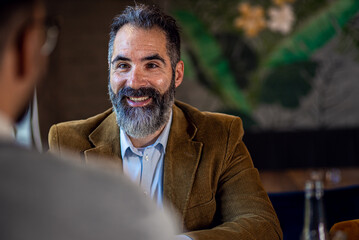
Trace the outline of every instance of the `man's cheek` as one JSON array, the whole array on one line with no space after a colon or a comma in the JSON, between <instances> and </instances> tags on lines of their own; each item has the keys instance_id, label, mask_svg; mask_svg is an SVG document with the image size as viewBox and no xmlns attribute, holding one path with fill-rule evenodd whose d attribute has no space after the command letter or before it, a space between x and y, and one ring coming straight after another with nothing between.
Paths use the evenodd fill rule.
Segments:
<instances>
[{"instance_id":1,"label":"man's cheek","mask_svg":"<svg viewBox=\"0 0 359 240\"><path fill-rule=\"evenodd\" d=\"M119 76L117 75L119 74L113 73L111 76L110 81L110 85L112 90L116 95L124 86L125 81Z\"/></svg>"}]
</instances>

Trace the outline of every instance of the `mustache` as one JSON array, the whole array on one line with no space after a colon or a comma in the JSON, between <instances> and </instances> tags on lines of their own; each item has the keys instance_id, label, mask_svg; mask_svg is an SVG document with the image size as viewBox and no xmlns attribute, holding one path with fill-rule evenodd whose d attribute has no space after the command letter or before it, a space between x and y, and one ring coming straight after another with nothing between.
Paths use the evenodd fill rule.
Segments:
<instances>
[{"instance_id":1,"label":"mustache","mask_svg":"<svg viewBox=\"0 0 359 240\"><path fill-rule=\"evenodd\" d=\"M120 89L118 93L117 94L119 98L130 97L139 97L148 96L155 99L162 95L160 93L158 90L148 87L142 87L138 89L134 89L130 87L125 87L121 89Z\"/></svg>"},{"instance_id":2,"label":"mustache","mask_svg":"<svg viewBox=\"0 0 359 240\"><path fill-rule=\"evenodd\" d=\"M142 97L147 96L151 98L152 98L152 103L147 107L154 106L160 106L162 101L166 94L162 95L159 91L154 88L150 87L142 87L138 89L134 89L130 87L125 87L121 89L115 94L112 90L110 86L109 85L110 94L110 98L112 103L117 106L128 107L129 107L126 100L127 97Z\"/></svg>"}]
</instances>

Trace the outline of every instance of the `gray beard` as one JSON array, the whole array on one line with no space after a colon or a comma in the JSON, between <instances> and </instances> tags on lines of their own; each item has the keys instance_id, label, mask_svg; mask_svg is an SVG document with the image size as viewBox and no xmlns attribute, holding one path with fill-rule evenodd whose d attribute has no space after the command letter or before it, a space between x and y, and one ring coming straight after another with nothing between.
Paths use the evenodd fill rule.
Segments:
<instances>
[{"instance_id":1,"label":"gray beard","mask_svg":"<svg viewBox=\"0 0 359 240\"><path fill-rule=\"evenodd\" d=\"M113 109L116 114L116 120L119 127L131 137L136 138L143 138L153 134L168 122L174 101L175 90L174 79L173 79L168 90L162 95L155 89L151 88L141 88L136 90L128 87L121 89L116 95L112 90L110 84L108 86L110 98L113 106ZM128 105L126 96L134 96L138 97L143 96L150 96L152 99L151 103L143 107L132 107Z\"/></svg>"}]
</instances>

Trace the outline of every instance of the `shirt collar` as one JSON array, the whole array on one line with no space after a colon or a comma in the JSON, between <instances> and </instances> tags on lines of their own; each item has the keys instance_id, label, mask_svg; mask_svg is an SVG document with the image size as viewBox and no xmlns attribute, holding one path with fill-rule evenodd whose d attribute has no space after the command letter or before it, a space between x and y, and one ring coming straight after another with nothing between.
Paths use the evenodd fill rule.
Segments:
<instances>
[{"instance_id":1,"label":"shirt collar","mask_svg":"<svg viewBox=\"0 0 359 240\"><path fill-rule=\"evenodd\" d=\"M10 120L5 114L0 111L0 137L1 139L10 140L15 140L15 135L14 128L11 121Z\"/></svg>"},{"instance_id":2,"label":"shirt collar","mask_svg":"<svg viewBox=\"0 0 359 240\"><path fill-rule=\"evenodd\" d=\"M156 147L157 145L162 146L163 153L165 153L165 151L171 126L172 118L172 110L171 110L169 119L165 127L157 139L155 143L151 145L146 147L147 148L152 146ZM126 134L122 128L120 128L120 134L121 154L123 160L125 156L125 154L128 148L134 153L138 155L140 155L138 149L134 147L130 139L127 134Z\"/></svg>"}]
</instances>

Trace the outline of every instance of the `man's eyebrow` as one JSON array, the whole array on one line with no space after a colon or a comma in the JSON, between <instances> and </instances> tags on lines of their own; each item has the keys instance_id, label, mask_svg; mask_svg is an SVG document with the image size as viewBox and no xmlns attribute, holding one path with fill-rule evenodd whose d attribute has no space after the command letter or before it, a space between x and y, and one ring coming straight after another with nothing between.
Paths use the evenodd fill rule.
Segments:
<instances>
[{"instance_id":1,"label":"man's eyebrow","mask_svg":"<svg viewBox=\"0 0 359 240\"><path fill-rule=\"evenodd\" d=\"M140 60L144 61L155 60L159 60L164 64L166 65L166 63L164 59L165 58L162 58L159 54L156 54L152 55L145 57Z\"/></svg>"},{"instance_id":2,"label":"man's eyebrow","mask_svg":"<svg viewBox=\"0 0 359 240\"><path fill-rule=\"evenodd\" d=\"M117 55L112 61L111 64L113 64L118 61L130 61L132 60L128 58L121 55Z\"/></svg>"}]
</instances>

